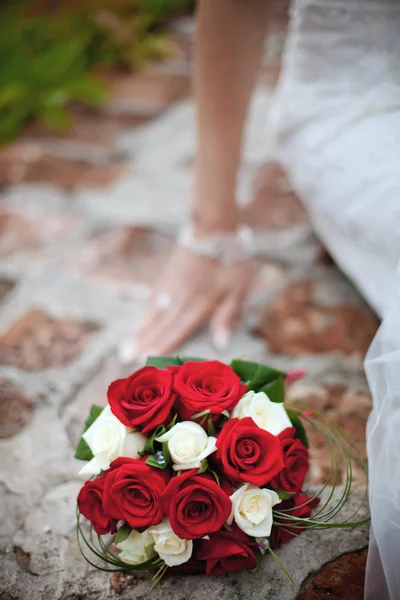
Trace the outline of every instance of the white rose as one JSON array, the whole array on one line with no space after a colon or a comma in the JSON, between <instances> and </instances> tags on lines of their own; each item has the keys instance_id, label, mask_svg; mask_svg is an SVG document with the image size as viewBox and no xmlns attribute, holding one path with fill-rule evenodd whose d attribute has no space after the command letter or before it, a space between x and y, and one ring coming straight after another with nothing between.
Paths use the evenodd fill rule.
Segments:
<instances>
[{"instance_id":1,"label":"white rose","mask_svg":"<svg viewBox=\"0 0 400 600\"><path fill-rule=\"evenodd\" d=\"M143 450L147 440L147 438L138 432L134 432L122 424L112 412L108 404L103 410L99 416L82 436L90 448L94 456L81 470L80 473L88 475L97 475L102 470L108 469L112 461L121 456L133 458L139 458L139 451Z\"/></svg>"},{"instance_id":2,"label":"white rose","mask_svg":"<svg viewBox=\"0 0 400 600\"><path fill-rule=\"evenodd\" d=\"M234 519L240 529L250 536L255 537L267 537L270 535L273 521L272 507L281 502L277 493L271 490L263 489L253 485L245 484L234 493L230 498L232 502L232 511L228 521L230 525Z\"/></svg>"},{"instance_id":3,"label":"white rose","mask_svg":"<svg viewBox=\"0 0 400 600\"><path fill-rule=\"evenodd\" d=\"M169 520L165 519L162 523L147 530L152 537L154 542L154 549L167 566L171 567L183 564L191 558L193 549L193 541L179 538L172 530Z\"/></svg>"},{"instance_id":4,"label":"white rose","mask_svg":"<svg viewBox=\"0 0 400 600\"><path fill-rule=\"evenodd\" d=\"M132 530L127 538L115 546L122 552L119 555L120 560L126 563L134 565L138 565L151 559L155 554L153 537L149 534L148 530L142 533Z\"/></svg>"},{"instance_id":5,"label":"white rose","mask_svg":"<svg viewBox=\"0 0 400 600\"><path fill-rule=\"evenodd\" d=\"M278 403L272 402L264 392L260 392L248 391L239 402L234 409L232 413L232 418L238 418L251 417L258 426L276 436L287 428L292 427L291 422L287 414L283 403Z\"/></svg>"},{"instance_id":6,"label":"white rose","mask_svg":"<svg viewBox=\"0 0 400 600\"><path fill-rule=\"evenodd\" d=\"M168 442L168 447L173 463L173 470L184 470L200 468L202 460L206 458L216 450L216 437L209 437L204 429L198 424L191 421L185 421L175 425L168 432L155 439L159 442Z\"/></svg>"}]
</instances>

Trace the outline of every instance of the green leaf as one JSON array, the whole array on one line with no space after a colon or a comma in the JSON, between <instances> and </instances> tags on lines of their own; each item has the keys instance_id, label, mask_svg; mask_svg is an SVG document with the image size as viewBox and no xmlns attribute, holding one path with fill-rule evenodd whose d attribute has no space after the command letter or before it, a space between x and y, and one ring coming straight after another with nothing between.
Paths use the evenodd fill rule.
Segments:
<instances>
[{"instance_id":1,"label":"green leaf","mask_svg":"<svg viewBox=\"0 0 400 600\"><path fill-rule=\"evenodd\" d=\"M234 359L231 363L231 367L244 383L246 382L250 390L259 391L262 387L278 378L284 378L287 374L283 372L268 366L253 362L241 360L242 359Z\"/></svg>"},{"instance_id":2,"label":"green leaf","mask_svg":"<svg viewBox=\"0 0 400 600\"><path fill-rule=\"evenodd\" d=\"M208 436L212 437L216 437L217 433L216 429L213 423L213 422L211 415L208 419L207 424L207 430Z\"/></svg>"},{"instance_id":3,"label":"green leaf","mask_svg":"<svg viewBox=\"0 0 400 600\"><path fill-rule=\"evenodd\" d=\"M178 359L182 361L182 364L189 362L204 362L208 359L203 358L193 357L182 357L180 356L176 358L180 358Z\"/></svg>"},{"instance_id":4,"label":"green leaf","mask_svg":"<svg viewBox=\"0 0 400 600\"><path fill-rule=\"evenodd\" d=\"M153 433L148 439L146 443L145 447L143 451L143 454L155 454L156 450L155 451L154 445L156 442L156 438L161 436L166 433L167 430L164 425L159 425L155 431Z\"/></svg>"},{"instance_id":5,"label":"green leaf","mask_svg":"<svg viewBox=\"0 0 400 600\"><path fill-rule=\"evenodd\" d=\"M279 403L284 403L284 383L282 378L278 376L278 378L271 382L263 386L259 391L265 393L272 402Z\"/></svg>"},{"instance_id":6,"label":"green leaf","mask_svg":"<svg viewBox=\"0 0 400 600\"><path fill-rule=\"evenodd\" d=\"M154 467L160 469L164 469L168 466L166 462L160 463L158 462L156 457L154 455L150 455L146 460L146 464L147 464L152 467Z\"/></svg>"},{"instance_id":7,"label":"green leaf","mask_svg":"<svg viewBox=\"0 0 400 600\"><path fill-rule=\"evenodd\" d=\"M71 119L68 113L63 107L59 106L47 106L43 108L40 114L40 118L41 122L45 124L50 130L55 131L62 132L67 130L71 124Z\"/></svg>"},{"instance_id":8,"label":"green leaf","mask_svg":"<svg viewBox=\"0 0 400 600\"><path fill-rule=\"evenodd\" d=\"M289 499L295 495L294 493L291 493L284 490L274 490L278 495L281 500L285 500Z\"/></svg>"},{"instance_id":9,"label":"green leaf","mask_svg":"<svg viewBox=\"0 0 400 600\"><path fill-rule=\"evenodd\" d=\"M93 454L88 445L82 437L81 437L77 446L75 453L75 458L76 458L80 460L89 461L93 458Z\"/></svg>"},{"instance_id":10,"label":"green leaf","mask_svg":"<svg viewBox=\"0 0 400 600\"><path fill-rule=\"evenodd\" d=\"M303 424L297 412L291 410L287 410L287 413L291 422L293 426L296 430L295 438L300 439L303 444L306 448L309 448L309 444L306 432Z\"/></svg>"},{"instance_id":11,"label":"green leaf","mask_svg":"<svg viewBox=\"0 0 400 600\"><path fill-rule=\"evenodd\" d=\"M149 356L146 361L146 366L152 366L156 367L160 369L165 369L169 366L182 366L183 362L179 357L175 357L153 356Z\"/></svg>"},{"instance_id":12,"label":"green leaf","mask_svg":"<svg viewBox=\"0 0 400 600\"><path fill-rule=\"evenodd\" d=\"M210 472L214 477L216 481L216 482L220 487L220 481L219 476L217 472L213 470L210 470Z\"/></svg>"},{"instance_id":13,"label":"green leaf","mask_svg":"<svg viewBox=\"0 0 400 600\"><path fill-rule=\"evenodd\" d=\"M103 103L107 97L107 89L103 84L93 78L94 77L87 76L87 78L82 78L69 87L69 90L74 99L89 103L90 104L95 106Z\"/></svg>"},{"instance_id":14,"label":"green leaf","mask_svg":"<svg viewBox=\"0 0 400 600\"><path fill-rule=\"evenodd\" d=\"M168 465L172 463L172 461L169 450L168 443L169 442L166 442L162 443L162 451L166 464Z\"/></svg>"},{"instance_id":15,"label":"green leaf","mask_svg":"<svg viewBox=\"0 0 400 600\"><path fill-rule=\"evenodd\" d=\"M208 463L207 459L204 459L202 462L200 467L197 473L197 474L201 474L207 471L208 467Z\"/></svg>"},{"instance_id":16,"label":"green leaf","mask_svg":"<svg viewBox=\"0 0 400 600\"><path fill-rule=\"evenodd\" d=\"M82 460L89 461L93 458L93 454L85 440L81 437L75 452L75 458ZM85 433L98 417L100 415L104 408L97 405L92 405L90 411L89 416L86 420L82 434Z\"/></svg>"},{"instance_id":17,"label":"green leaf","mask_svg":"<svg viewBox=\"0 0 400 600\"><path fill-rule=\"evenodd\" d=\"M168 430L172 429L175 425L177 421L178 417L178 416L176 413L173 418L169 424L168 423L167 430Z\"/></svg>"},{"instance_id":18,"label":"green leaf","mask_svg":"<svg viewBox=\"0 0 400 600\"><path fill-rule=\"evenodd\" d=\"M118 530L115 536L113 544L116 545L126 540L132 530L131 529L127 524L123 524Z\"/></svg>"},{"instance_id":19,"label":"green leaf","mask_svg":"<svg viewBox=\"0 0 400 600\"><path fill-rule=\"evenodd\" d=\"M105 407L103 407L96 405L92 405L90 411L88 420L91 419L93 423L98 417L99 417L102 412L104 408ZM91 422L89 426L92 424Z\"/></svg>"},{"instance_id":20,"label":"green leaf","mask_svg":"<svg viewBox=\"0 0 400 600\"><path fill-rule=\"evenodd\" d=\"M203 358L187 357L182 357L178 356L174 357L156 356L147 357L146 366L154 366L161 369L165 369L169 366L180 366L187 362L202 362L207 360Z\"/></svg>"}]
</instances>

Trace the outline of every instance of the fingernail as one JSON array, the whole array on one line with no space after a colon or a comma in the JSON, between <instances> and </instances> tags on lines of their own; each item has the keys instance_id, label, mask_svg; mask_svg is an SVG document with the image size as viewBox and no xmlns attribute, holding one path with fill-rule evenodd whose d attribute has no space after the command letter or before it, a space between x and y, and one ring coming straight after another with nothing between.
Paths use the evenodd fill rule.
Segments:
<instances>
[{"instance_id":1,"label":"fingernail","mask_svg":"<svg viewBox=\"0 0 400 600\"><path fill-rule=\"evenodd\" d=\"M135 342L131 340L126 340L120 344L117 350L118 359L121 363L126 364L130 363L134 361L136 357L137 351Z\"/></svg>"},{"instance_id":2,"label":"fingernail","mask_svg":"<svg viewBox=\"0 0 400 600\"><path fill-rule=\"evenodd\" d=\"M216 330L213 336L213 343L217 350L223 350L227 349L230 344L231 339L232 335L230 330L225 328L220 329Z\"/></svg>"}]
</instances>

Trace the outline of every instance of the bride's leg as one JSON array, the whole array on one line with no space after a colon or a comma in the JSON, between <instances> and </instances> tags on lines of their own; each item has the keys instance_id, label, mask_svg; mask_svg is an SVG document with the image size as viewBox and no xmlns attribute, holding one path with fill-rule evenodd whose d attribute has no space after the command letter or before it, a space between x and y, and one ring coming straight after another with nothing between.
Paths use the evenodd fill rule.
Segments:
<instances>
[{"instance_id":1,"label":"bride's leg","mask_svg":"<svg viewBox=\"0 0 400 600\"><path fill-rule=\"evenodd\" d=\"M283 76L278 89L273 117L279 157L290 177L294 188L307 206L317 231L343 269L353 278L371 302L384 316L383 324L368 354L366 368L375 407L369 421L367 435L370 475L370 501L372 524L365 597L369 600L396 600L400 587L400 509L399 460L400 450L400 297L395 290L400 283L395 267L400 255L400 3L396 0L348 0L342 3L335 0L299 0L293 8L293 17L284 64Z\"/></svg>"},{"instance_id":2,"label":"bride's leg","mask_svg":"<svg viewBox=\"0 0 400 600\"><path fill-rule=\"evenodd\" d=\"M386 308L381 301L383 284L388 288L384 294L387 298L395 278L395 267L400 254L400 3L396 0L299 0L292 6L292 20L283 66L283 75L277 90L271 125L275 132L279 157L300 197L308 207L316 229L340 264L356 282L380 313ZM373 261L377 281L360 265L362 261L370 268ZM344 241L355 247L344 250Z\"/></svg>"}]
</instances>

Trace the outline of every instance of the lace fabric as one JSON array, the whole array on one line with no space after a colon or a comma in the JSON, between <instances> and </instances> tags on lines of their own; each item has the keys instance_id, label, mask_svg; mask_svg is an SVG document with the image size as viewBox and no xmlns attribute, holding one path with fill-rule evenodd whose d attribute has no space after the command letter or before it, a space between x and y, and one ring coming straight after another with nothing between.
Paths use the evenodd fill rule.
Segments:
<instances>
[{"instance_id":1,"label":"lace fabric","mask_svg":"<svg viewBox=\"0 0 400 600\"><path fill-rule=\"evenodd\" d=\"M305 0L294 3L288 42L283 62L283 75L277 90L270 124L275 134L279 156L301 198L310 209L325 213L344 233L371 251L386 255L394 264L400 256L400 142L400 2L393 0L374 2L367 0L349 0L345 3L334 0Z\"/></svg>"},{"instance_id":2,"label":"lace fabric","mask_svg":"<svg viewBox=\"0 0 400 600\"><path fill-rule=\"evenodd\" d=\"M298 0L292 5L290 29L283 62L283 73L277 90L269 126L275 136L277 153L291 180L293 187L309 210L316 232L326 244L342 269L349 275L384 320L367 356L365 366L374 404L367 428L367 442L370 470L370 502L372 521L365 596L366 600L395 600L400 597L400 276L396 269L400 256L400 2L396 0Z\"/></svg>"}]
</instances>

